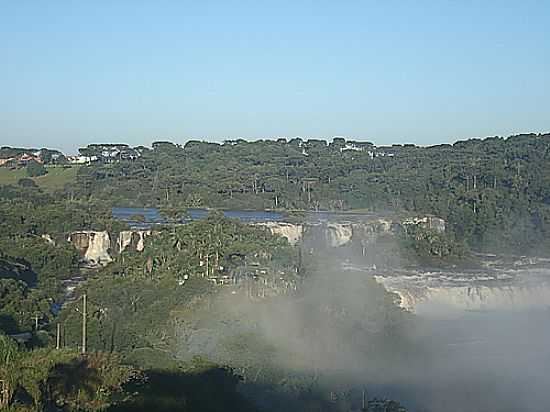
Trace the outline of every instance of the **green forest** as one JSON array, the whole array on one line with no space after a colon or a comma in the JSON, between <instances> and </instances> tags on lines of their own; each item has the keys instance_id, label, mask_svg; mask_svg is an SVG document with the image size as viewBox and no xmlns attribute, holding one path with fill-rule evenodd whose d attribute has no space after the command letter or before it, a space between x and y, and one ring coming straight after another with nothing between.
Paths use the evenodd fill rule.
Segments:
<instances>
[{"instance_id":1,"label":"green forest","mask_svg":"<svg viewBox=\"0 0 550 412\"><path fill-rule=\"evenodd\" d=\"M0 406L7 411L245 411L311 410L340 411L358 403L361 395L320 367L311 369L313 358L304 362L303 348L316 343L311 331L338 329L345 331L358 320L350 316L328 324L317 316L313 323L292 328L289 333L297 345L278 348L256 327L262 320L258 314L270 314L271 321L286 318L285 307L298 302L314 314L321 310L318 298L306 295L316 285L323 294L332 289L333 270L329 259L323 264L319 263L320 256L303 256L299 248L290 245L285 238L271 234L268 230L229 219L214 210L206 219L183 225L159 227L156 234L148 238L143 252L131 250L120 253L108 266L91 269L82 268L80 254L67 239L67 233L76 230L105 230L112 233L128 228L125 223L113 219L108 208L100 201L90 202L45 191L37 187L3 186L0 209ZM395 299L371 279L357 279L356 288L361 311L370 313L362 332L369 346L354 348L363 356L372 356L387 347L385 339L402 333L406 316L394 303ZM404 411L396 401L369 399L370 411ZM74 295L66 300L66 281L76 277L82 279ZM335 312L350 304L336 295L331 306ZM321 344L319 356L329 357L333 350ZM281 364L278 358L302 360L300 364ZM227 272L237 276L239 283L227 279ZM83 307L84 294L87 299L86 316ZM84 336L86 336L86 353L82 353ZM82 328L84 317L87 329L85 335Z\"/></svg>"},{"instance_id":2,"label":"green forest","mask_svg":"<svg viewBox=\"0 0 550 412\"><path fill-rule=\"evenodd\" d=\"M361 389L374 382L359 379L358 363L367 364L371 378L424 353L414 342L419 319L398 307L396 297L370 277L346 272L346 282L341 284L342 268L335 264L337 252L300 248L268 230L224 217L220 209L275 210L294 222L304 221L307 211L433 214L446 220L445 234L414 227L378 247L380 252L446 263L466 260L471 251L546 255L550 244L550 135L530 135L476 139L429 147L398 145L383 147L336 138L331 143L321 140L227 141L222 144L194 141L181 145L157 141L151 148L93 144L79 150L82 156L97 159L75 167L58 151L45 149L43 168L32 164L3 169L5 184L0 183L0 407L8 411L275 411L284 410L317 411L405 411L401 405L391 400L365 399ZM140 252L130 249L114 254L110 264L91 268L83 266L81 254L68 239L70 232L88 230L116 234L130 229L126 223L112 218L111 206L158 207L170 223L156 227ZM188 208L211 208L208 218L179 225ZM27 149L0 148L0 157L17 156ZM67 282L77 279L77 287L67 299ZM60 181L44 181L49 176Z\"/></svg>"},{"instance_id":3,"label":"green forest","mask_svg":"<svg viewBox=\"0 0 550 412\"><path fill-rule=\"evenodd\" d=\"M168 142L156 142L151 147L121 148L121 153L130 149L140 155L129 159L101 161L79 169L75 184L69 185L71 196L91 200L98 199L116 206L147 206L180 208L203 207L239 209L314 210L386 212L390 210L430 213L445 219L452 233L473 248L481 250L505 250L516 253L541 252L548 250L550 189L550 135L525 134L506 138L492 137L426 147L411 145L398 145L379 147L367 142L348 141L338 137L329 143L323 140L263 140L250 142L244 140L226 141L222 144L194 141L179 145ZM101 156L104 145L92 145L79 150L84 154Z\"/></svg>"}]
</instances>

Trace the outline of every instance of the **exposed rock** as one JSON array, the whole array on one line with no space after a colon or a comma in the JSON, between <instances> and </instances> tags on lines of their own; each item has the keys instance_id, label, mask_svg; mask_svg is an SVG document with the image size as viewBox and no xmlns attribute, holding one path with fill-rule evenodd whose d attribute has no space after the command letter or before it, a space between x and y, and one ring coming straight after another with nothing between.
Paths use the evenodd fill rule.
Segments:
<instances>
[{"instance_id":1,"label":"exposed rock","mask_svg":"<svg viewBox=\"0 0 550 412\"><path fill-rule=\"evenodd\" d=\"M67 241L73 244L78 251L83 255L85 254L89 246L90 232L86 231L81 231L79 232L74 232L68 235Z\"/></svg>"}]
</instances>

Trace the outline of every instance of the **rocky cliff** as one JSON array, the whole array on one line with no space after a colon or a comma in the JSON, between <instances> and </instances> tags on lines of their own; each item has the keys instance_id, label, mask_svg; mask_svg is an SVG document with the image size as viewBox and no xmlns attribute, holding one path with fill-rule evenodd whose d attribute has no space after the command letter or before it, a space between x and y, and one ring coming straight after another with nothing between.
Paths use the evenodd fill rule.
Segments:
<instances>
[{"instance_id":1,"label":"rocky cliff","mask_svg":"<svg viewBox=\"0 0 550 412\"><path fill-rule=\"evenodd\" d=\"M132 230L128 231L124 231L120 232L117 243L118 247L118 253L121 253L129 247L133 250L139 251L140 252L144 250L145 244L145 238L151 235L151 230Z\"/></svg>"},{"instance_id":2,"label":"rocky cliff","mask_svg":"<svg viewBox=\"0 0 550 412\"><path fill-rule=\"evenodd\" d=\"M285 222L273 222L257 223L257 225L266 227L273 233L285 237L292 246L304 241L317 246L338 247L346 246L353 242L365 246L375 241L380 234L392 234L404 229L409 225L417 225L441 233L445 232L445 220L434 216L422 216L418 217L397 218L389 219L381 218L355 222L316 222L300 224L296 224Z\"/></svg>"},{"instance_id":3,"label":"rocky cliff","mask_svg":"<svg viewBox=\"0 0 550 412\"><path fill-rule=\"evenodd\" d=\"M105 265L112 261L112 258L109 253L111 246L111 240L108 232L104 231L80 231L69 234L67 240L70 242L78 249L86 263L94 265Z\"/></svg>"},{"instance_id":4,"label":"rocky cliff","mask_svg":"<svg viewBox=\"0 0 550 412\"><path fill-rule=\"evenodd\" d=\"M273 233L285 237L291 245L296 245L305 241L312 247L342 247L355 242L359 245L366 247L380 235L386 233L393 233L407 225L420 225L441 232L445 230L445 221L436 217L426 216L403 219L375 219L359 222L319 222L299 224L284 222L267 222L255 223L255 225L265 227ZM145 244L145 239L152 234L152 230L131 230L122 232L114 236L105 231L79 231L69 234L68 239L80 251L85 262L94 265L105 265L113 260L113 256L128 249L139 251L143 251Z\"/></svg>"},{"instance_id":5,"label":"rocky cliff","mask_svg":"<svg viewBox=\"0 0 550 412\"><path fill-rule=\"evenodd\" d=\"M105 265L111 262L115 254L121 253L127 249L139 251L143 251L146 237L151 235L151 230L133 230L131 231L123 231L119 233L114 242L112 240L112 235L105 231L80 231L69 233L67 240L70 242L78 249L81 254L83 262L90 265Z\"/></svg>"}]
</instances>

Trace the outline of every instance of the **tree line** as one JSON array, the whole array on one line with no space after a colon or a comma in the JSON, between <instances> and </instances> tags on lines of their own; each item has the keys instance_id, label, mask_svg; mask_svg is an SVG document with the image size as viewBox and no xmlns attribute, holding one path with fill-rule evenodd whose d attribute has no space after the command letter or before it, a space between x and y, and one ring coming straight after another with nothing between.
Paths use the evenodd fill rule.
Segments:
<instances>
[{"instance_id":1,"label":"tree line","mask_svg":"<svg viewBox=\"0 0 550 412\"><path fill-rule=\"evenodd\" d=\"M134 149L141 154L138 158L110 163L98 163L80 169L76 183L70 188L80 199L101 199L112 204L124 206L191 207L214 207L240 209L407 211L435 214L445 219L451 232L461 241L476 249L521 253L546 251L549 239L550 169L550 134L529 134L500 138L473 139L428 147L410 145L376 146L371 143L348 141L338 137L329 143L323 140L282 139L253 141L238 140L221 143L190 141L183 145L157 141L151 148L139 147Z\"/></svg>"}]
</instances>

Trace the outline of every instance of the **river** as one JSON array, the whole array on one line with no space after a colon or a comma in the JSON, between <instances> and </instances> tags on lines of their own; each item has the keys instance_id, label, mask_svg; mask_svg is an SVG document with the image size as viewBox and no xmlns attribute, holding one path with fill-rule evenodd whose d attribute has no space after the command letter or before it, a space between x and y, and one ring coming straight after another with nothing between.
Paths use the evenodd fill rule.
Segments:
<instances>
[{"instance_id":1,"label":"river","mask_svg":"<svg viewBox=\"0 0 550 412\"><path fill-rule=\"evenodd\" d=\"M153 225L166 223L166 221L157 208L143 208L121 207L112 207L112 214L114 218L127 222L133 228L147 228ZM225 217L236 219L248 223L252 223L274 221L279 221L283 219L283 214L271 211L239 210L224 210L223 213ZM190 208L186 210L187 217L181 220L181 223L202 219L206 217L211 210L203 208ZM137 215L144 216L144 221L141 222L131 219Z\"/></svg>"},{"instance_id":2,"label":"river","mask_svg":"<svg viewBox=\"0 0 550 412\"><path fill-rule=\"evenodd\" d=\"M166 223L158 208L112 207L112 214L114 218L127 222L134 228L151 227L152 225ZM247 223L276 222L285 220L285 214L276 211L264 210L221 210L225 217L236 219ZM332 220L349 220L367 218L373 218L379 216L379 214L363 212L346 212L346 213L330 211L304 211L300 212L306 221L311 222L318 222ZM181 221L182 223L205 218L211 209L201 208L188 208L186 211L187 217ZM141 215L145 218L144 222L139 222L131 219L137 215Z\"/></svg>"}]
</instances>

